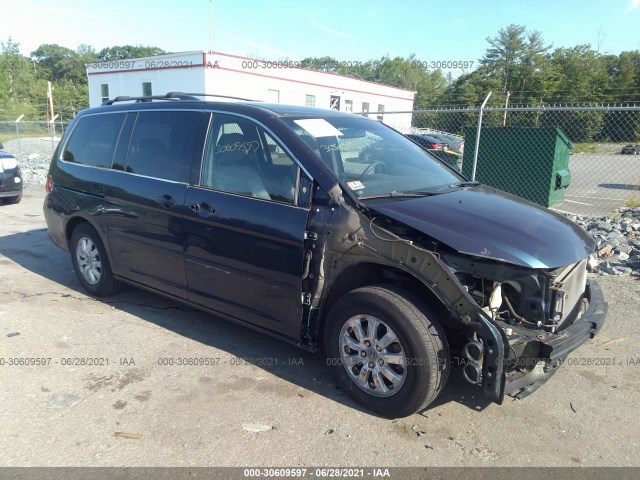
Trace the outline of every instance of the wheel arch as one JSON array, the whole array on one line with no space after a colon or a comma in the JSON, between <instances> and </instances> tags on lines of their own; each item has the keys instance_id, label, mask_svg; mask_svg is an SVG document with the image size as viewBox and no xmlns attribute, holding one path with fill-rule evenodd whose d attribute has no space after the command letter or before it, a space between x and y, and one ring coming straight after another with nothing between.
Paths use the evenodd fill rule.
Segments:
<instances>
[{"instance_id":1,"label":"wheel arch","mask_svg":"<svg viewBox=\"0 0 640 480\"><path fill-rule=\"evenodd\" d=\"M445 328L452 324L449 320L451 316L447 308L423 280L409 272L391 265L372 262L363 262L345 268L332 283L321 309L320 319L317 331L317 338L322 340L324 330L327 323L327 314L338 299L348 292L361 287L373 285L392 285L406 291L430 308L436 316L440 324ZM449 329L445 330L448 338L450 335Z\"/></svg>"},{"instance_id":2,"label":"wheel arch","mask_svg":"<svg viewBox=\"0 0 640 480\"><path fill-rule=\"evenodd\" d=\"M74 251L71 244L73 233L78 226L85 223L92 227L97 233L105 248L108 259L112 265L109 244L101 229L92 218L87 217L83 215L76 215L68 219L65 228L65 238L70 252Z\"/></svg>"}]
</instances>

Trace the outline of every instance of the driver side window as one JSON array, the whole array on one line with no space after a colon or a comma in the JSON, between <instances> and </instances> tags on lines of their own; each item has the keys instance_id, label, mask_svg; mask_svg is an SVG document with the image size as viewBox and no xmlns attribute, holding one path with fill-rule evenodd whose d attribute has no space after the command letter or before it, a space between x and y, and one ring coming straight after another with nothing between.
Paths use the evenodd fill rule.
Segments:
<instances>
[{"instance_id":1,"label":"driver side window","mask_svg":"<svg viewBox=\"0 0 640 480\"><path fill-rule=\"evenodd\" d=\"M246 119L227 115L216 115L212 122L208 137L200 182L200 186L220 191L290 204L295 204L298 175L298 165L262 127Z\"/></svg>"}]
</instances>

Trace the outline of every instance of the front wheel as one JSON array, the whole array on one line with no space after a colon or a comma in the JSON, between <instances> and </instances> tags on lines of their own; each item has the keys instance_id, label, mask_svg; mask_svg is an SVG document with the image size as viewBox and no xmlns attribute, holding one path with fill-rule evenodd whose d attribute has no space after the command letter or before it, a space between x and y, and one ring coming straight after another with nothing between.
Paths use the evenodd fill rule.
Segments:
<instances>
[{"instance_id":1,"label":"front wheel","mask_svg":"<svg viewBox=\"0 0 640 480\"><path fill-rule=\"evenodd\" d=\"M392 418L408 416L427 407L445 387L449 372L449 353L447 340L442 329L428 309L402 290L387 285L362 287L347 293L336 302L328 314L325 332L325 348L328 360L341 386L359 403L381 415Z\"/></svg>"},{"instance_id":2,"label":"front wheel","mask_svg":"<svg viewBox=\"0 0 640 480\"><path fill-rule=\"evenodd\" d=\"M118 291L121 285L113 276L105 248L101 239L95 229L86 223L81 223L73 232L70 246L72 261L76 275L85 290L91 294L97 296L107 296Z\"/></svg>"}]
</instances>

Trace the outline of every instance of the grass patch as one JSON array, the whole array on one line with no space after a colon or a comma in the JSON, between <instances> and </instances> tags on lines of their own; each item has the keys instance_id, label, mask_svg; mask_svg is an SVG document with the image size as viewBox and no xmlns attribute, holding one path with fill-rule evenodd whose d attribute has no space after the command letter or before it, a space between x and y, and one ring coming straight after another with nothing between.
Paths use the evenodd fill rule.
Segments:
<instances>
[{"instance_id":1,"label":"grass patch","mask_svg":"<svg viewBox=\"0 0 640 480\"><path fill-rule=\"evenodd\" d=\"M29 133L25 134L21 133L20 139L39 138L49 138L50 134L47 130L42 132ZM10 141L15 141L17 138L14 131L14 133L0 133L0 143L6 143ZM61 135L58 131L55 136L60 137Z\"/></svg>"},{"instance_id":2,"label":"grass patch","mask_svg":"<svg viewBox=\"0 0 640 480\"><path fill-rule=\"evenodd\" d=\"M7 133L0 133L0 143L5 143L11 140L17 139L16 138L15 131L13 134Z\"/></svg>"},{"instance_id":3,"label":"grass patch","mask_svg":"<svg viewBox=\"0 0 640 480\"><path fill-rule=\"evenodd\" d=\"M574 144L573 153L600 154L610 155L611 154L620 154L622 147L632 142L621 143L613 142L579 142Z\"/></svg>"},{"instance_id":4,"label":"grass patch","mask_svg":"<svg viewBox=\"0 0 640 480\"><path fill-rule=\"evenodd\" d=\"M640 199L637 198L635 194L633 194L627 201L625 204L625 207L633 208L637 208L640 207Z\"/></svg>"},{"instance_id":5,"label":"grass patch","mask_svg":"<svg viewBox=\"0 0 640 480\"><path fill-rule=\"evenodd\" d=\"M599 153L600 149L599 144L595 143L574 143L573 153Z\"/></svg>"}]
</instances>

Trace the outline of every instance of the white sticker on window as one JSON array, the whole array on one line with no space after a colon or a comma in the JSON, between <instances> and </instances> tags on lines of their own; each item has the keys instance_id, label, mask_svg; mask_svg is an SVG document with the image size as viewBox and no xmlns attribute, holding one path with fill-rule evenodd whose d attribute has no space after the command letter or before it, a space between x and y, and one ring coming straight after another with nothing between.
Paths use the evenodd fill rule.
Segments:
<instances>
[{"instance_id":1,"label":"white sticker on window","mask_svg":"<svg viewBox=\"0 0 640 480\"><path fill-rule=\"evenodd\" d=\"M354 180L356 181L351 181L347 182L348 186L354 191L361 190L365 188L364 184L362 184L362 182L358 180Z\"/></svg>"},{"instance_id":2,"label":"white sticker on window","mask_svg":"<svg viewBox=\"0 0 640 480\"><path fill-rule=\"evenodd\" d=\"M317 138L321 137L338 136L342 136L341 132L324 119L303 119L301 120L295 120L294 122L308 132L312 136Z\"/></svg>"}]
</instances>

